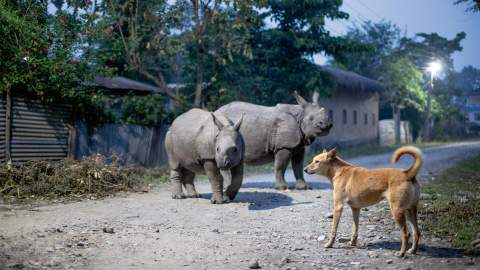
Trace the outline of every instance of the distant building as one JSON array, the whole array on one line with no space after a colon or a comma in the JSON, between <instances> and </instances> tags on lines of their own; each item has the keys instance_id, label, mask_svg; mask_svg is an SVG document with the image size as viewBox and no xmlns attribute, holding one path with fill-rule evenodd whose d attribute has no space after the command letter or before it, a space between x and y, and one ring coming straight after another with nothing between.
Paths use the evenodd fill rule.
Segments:
<instances>
[{"instance_id":1,"label":"distant building","mask_svg":"<svg viewBox=\"0 0 480 270\"><path fill-rule=\"evenodd\" d=\"M334 96L330 98L320 98L319 102L321 106L325 107L333 121L333 127L328 136L316 138L316 148L334 145L348 145L369 144L378 142L379 128L378 122L379 112L379 92L383 90L381 84L374 80L361 76L356 73L329 67L321 67L321 69L329 74L335 79L337 86Z\"/></svg>"},{"instance_id":2,"label":"distant building","mask_svg":"<svg viewBox=\"0 0 480 270\"><path fill-rule=\"evenodd\" d=\"M480 93L472 93L468 95L467 94L464 109L466 120L466 124L467 132L470 133L479 133L480 131Z\"/></svg>"}]
</instances>

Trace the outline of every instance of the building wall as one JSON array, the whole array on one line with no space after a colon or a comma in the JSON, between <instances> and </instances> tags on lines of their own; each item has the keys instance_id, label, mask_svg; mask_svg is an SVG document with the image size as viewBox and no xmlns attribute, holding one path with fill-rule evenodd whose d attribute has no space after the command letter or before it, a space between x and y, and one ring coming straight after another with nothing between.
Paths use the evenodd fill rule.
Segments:
<instances>
[{"instance_id":1,"label":"building wall","mask_svg":"<svg viewBox=\"0 0 480 270\"><path fill-rule=\"evenodd\" d=\"M390 146L395 145L395 124L393 119L385 119L379 121L379 144L383 146ZM413 138L411 130L409 121L401 121L400 126L400 143L405 144L409 144L413 142Z\"/></svg>"},{"instance_id":2,"label":"building wall","mask_svg":"<svg viewBox=\"0 0 480 270\"><path fill-rule=\"evenodd\" d=\"M472 123L480 124L480 95L476 96L471 96L467 97L466 103L465 106L465 112L467 120Z\"/></svg>"},{"instance_id":3,"label":"building wall","mask_svg":"<svg viewBox=\"0 0 480 270\"><path fill-rule=\"evenodd\" d=\"M316 148L323 147L333 144L344 145L355 145L367 143L374 143L378 142L378 125L379 103L379 98L377 93L367 93L347 91L337 91L334 97L326 99L320 99L319 104L325 108L333 118L333 126L329 134L324 137L317 138L316 143Z\"/></svg>"}]
</instances>

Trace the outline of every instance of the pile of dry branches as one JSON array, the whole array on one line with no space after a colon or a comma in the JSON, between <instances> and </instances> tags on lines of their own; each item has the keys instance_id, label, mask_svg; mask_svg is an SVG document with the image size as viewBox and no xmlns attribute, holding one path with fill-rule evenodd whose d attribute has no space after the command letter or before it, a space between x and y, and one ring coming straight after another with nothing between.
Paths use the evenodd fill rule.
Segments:
<instances>
[{"instance_id":1,"label":"pile of dry branches","mask_svg":"<svg viewBox=\"0 0 480 270\"><path fill-rule=\"evenodd\" d=\"M105 157L100 155L96 155L80 160L75 160L67 159L59 161L30 161L18 166L9 167L5 166L0 167L0 194L20 198L40 197L51 198L66 197L70 196L79 198L84 197L104 197L110 194L121 191L141 191L145 190L145 185L143 179L144 169L136 168L122 167L117 164L115 158L107 161Z\"/></svg>"}]
</instances>

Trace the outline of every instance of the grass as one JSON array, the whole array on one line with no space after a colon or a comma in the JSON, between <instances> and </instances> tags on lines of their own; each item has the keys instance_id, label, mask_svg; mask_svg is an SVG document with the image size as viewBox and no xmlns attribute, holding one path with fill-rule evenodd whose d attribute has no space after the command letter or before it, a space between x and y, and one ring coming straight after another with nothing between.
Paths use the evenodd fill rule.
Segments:
<instances>
[{"instance_id":1,"label":"grass","mask_svg":"<svg viewBox=\"0 0 480 270\"><path fill-rule=\"evenodd\" d=\"M427 234L451 241L455 247L465 249L467 252L473 250L472 241L480 238L480 155L472 159L465 161L454 167L446 171L434 180L422 187L422 192L428 194L428 200L424 200L420 211L421 225Z\"/></svg>"}]
</instances>

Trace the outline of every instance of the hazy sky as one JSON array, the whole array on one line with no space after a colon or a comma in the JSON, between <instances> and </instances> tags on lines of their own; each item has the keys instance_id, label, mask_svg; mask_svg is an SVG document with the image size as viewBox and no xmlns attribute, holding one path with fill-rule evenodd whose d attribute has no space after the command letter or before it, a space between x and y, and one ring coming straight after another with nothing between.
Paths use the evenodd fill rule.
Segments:
<instances>
[{"instance_id":1,"label":"hazy sky","mask_svg":"<svg viewBox=\"0 0 480 270\"><path fill-rule=\"evenodd\" d=\"M407 29L407 35L412 37L415 33L424 32L429 33L436 32L445 37L451 39L455 37L456 33L463 31L467 34L466 38L462 43L464 51L454 54L454 64L456 70L461 70L464 66L473 65L480 69L480 13L465 12L466 5L454 5L455 0L344 0L343 5L341 9L350 14L350 19L341 21L335 21L328 23L328 27L334 35L340 35L345 33L348 26L354 23L359 24L366 20L379 21L383 19L391 21L396 24L404 31ZM316 56L315 61L319 63L324 63L325 58L321 56Z\"/></svg>"}]
</instances>

